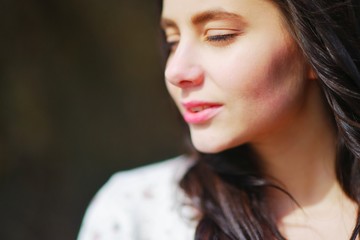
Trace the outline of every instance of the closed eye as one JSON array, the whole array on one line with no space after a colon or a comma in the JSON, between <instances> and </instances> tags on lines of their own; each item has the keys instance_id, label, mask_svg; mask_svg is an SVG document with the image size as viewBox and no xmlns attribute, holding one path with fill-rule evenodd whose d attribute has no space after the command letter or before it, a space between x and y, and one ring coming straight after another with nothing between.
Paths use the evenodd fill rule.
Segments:
<instances>
[{"instance_id":1,"label":"closed eye","mask_svg":"<svg viewBox=\"0 0 360 240\"><path fill-rule=\"evenodd\" d=\"M179 43L180 39L180 35L177 33L171 33L169 34L165 35L165 39L166 47L169 52L174 52L176 49Z\"/></svg>"},{"instance_id":2,"label":"closed eye","mask_svg":"<svg viewBox=\"0 0 360 240\"><path fill-rule=\"evenodd\" d=\"M243 31L239 29L232 28L213 27L209 27L204 33L204 40L215 46L220 46L218 47L226 46L235 41L236 37L237 37L243 33Z\"/></svg>"},{"instance_id":3,"label":"closed eye","mask_svg":"<svg viewBox=\"0 0 360 240\"><path fill-rule=\"evenodd\" d=\"M205 40L211 42L227 42L232 40L240 34L237 33L233 33L229 34L225 34L217 35L206 36Z\"/></svg>"},{"instance_id":4,"label":"closed eye","mask_svg":"<svg viewBox=\"0 0 360 240\"><path fill-rule=\"evenodd\" d=\"M170 52L174 52L176 49L178 45L179 41L168 41L166 42L167 48Z\"/></svg>"}]
</instances>

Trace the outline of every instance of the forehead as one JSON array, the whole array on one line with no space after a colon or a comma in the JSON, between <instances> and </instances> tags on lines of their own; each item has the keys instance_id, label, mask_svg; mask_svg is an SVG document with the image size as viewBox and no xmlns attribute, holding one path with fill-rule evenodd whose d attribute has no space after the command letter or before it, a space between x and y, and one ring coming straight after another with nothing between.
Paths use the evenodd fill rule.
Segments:
<instances>
[{"instance_id":1,"label":"forehead","mask_svg":"<svg viewBox=\"0 0 360 240\"><path fill-rule=\"evenodd\" d=\"M163 5L162 18L176 20L186 19L189 20L195 15L197 15L202 12L213 11L221 11L228 12L240 15L250 15L254 16L263 14L271 8L275 8L271 2L264 0L164 0Z\"/></svg>"}]
</instances>

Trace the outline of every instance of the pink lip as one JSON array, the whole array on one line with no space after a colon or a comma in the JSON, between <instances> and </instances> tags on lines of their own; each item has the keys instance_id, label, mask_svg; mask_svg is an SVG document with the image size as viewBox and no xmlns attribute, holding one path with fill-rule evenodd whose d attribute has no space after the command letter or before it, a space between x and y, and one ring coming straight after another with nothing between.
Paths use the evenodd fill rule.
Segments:
<instances>
[{"instance_id":1,"label":"pink lip","mask_svg":"<svg viewBox=\"0 0 360 240\"><path fill-rule=\"evenodd\" d=\"M222 104L210 102L194 101L190 101L192 102L188 102L181 104L184 106L185 110L186 111L182 114L184 118L187 123L195 124L199 124L204 123L208 121L214 117L220 110L222 106Z\"/></svg>"}]
</instances>

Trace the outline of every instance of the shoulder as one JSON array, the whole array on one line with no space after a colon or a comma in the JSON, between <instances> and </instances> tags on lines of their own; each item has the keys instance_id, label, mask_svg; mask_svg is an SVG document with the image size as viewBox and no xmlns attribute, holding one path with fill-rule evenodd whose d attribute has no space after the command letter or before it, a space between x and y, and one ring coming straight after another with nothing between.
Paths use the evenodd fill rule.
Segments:
<instances>
[{"instance_id":1,"label":"shoulder","mask_svg":"<svg viewBox=\"0 0 360 240\"><path fill-rule=\"evenodd\" d=\"M146 239L158 239L167 232L169 234L180 229L184 233L190 230L187 222L181 215L181 203L186 198L178 186L178 182L186 171L191 165L193 161L183 156L114 174L106 184L101 188L92 201L85 215L78 240L84 240L99 239L99 240L116 238L133 240L142 239L141 235L146 235ZM148 237L154 234L154 238ZM182 237L176 236L180 239L185 239Z\"/></svg>"},{"instance_id":2,"label":"shoulder","mask_svg":"<svg viewBox=\"0 0 360 240\"><path fill-rule=\"evenodd\" d=\"M112 176L106 187L111 189L116 190L118 182L123 182L125 181L130 184L126 189L130 190L131 190L133 186L139 187L148 186L150 183L155 184L160 184L159 187L169 184L173 184L179 180L190 165L192 161L188 158L184 156L180 156L168 160L140 167L130 170L117 173ZM123 187L121 191L126 190Z\"/></svg>"},{"instance_id":3,"label":"shoulder","mask_svg":"<svg viewBox=\"0 0 360 240\"><path fill-rule=\"evenodd\" d=\"M175 158L126 171L124 171L114 174L106 184L101 189L93 202L97 201L101 198L107 198L112 201L129 201L129 204L134 204L134 201L142 201L148 199L156 200L157 199L162 200L166 197L171 197L174 190L178 189L178 182L191 164L191 160L183 156L180 156Z\"/></svg>"}]
</instances>

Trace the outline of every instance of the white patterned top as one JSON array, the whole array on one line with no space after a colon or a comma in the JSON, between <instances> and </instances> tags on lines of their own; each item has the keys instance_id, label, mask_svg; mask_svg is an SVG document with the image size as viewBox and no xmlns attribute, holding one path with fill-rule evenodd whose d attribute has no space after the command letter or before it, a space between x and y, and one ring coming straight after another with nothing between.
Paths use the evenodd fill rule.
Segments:
<instances>
[{"instance_id":1,"label":"white patterned top","mask_svg":"<svg viewBox=\"0 0 360 240\"><path fill-rule=\"evenodd\" d=\"M182 204L187 201L185 195L178 186L178 181L193 161L183 156L176 158L127 171L121 172L114 175L100 190L92 201L86 213L79 233L78 240L189 240L194 239L195 222L190 220L194 215L195 211L189 207Z\"/></svg>"}]
</instances>

